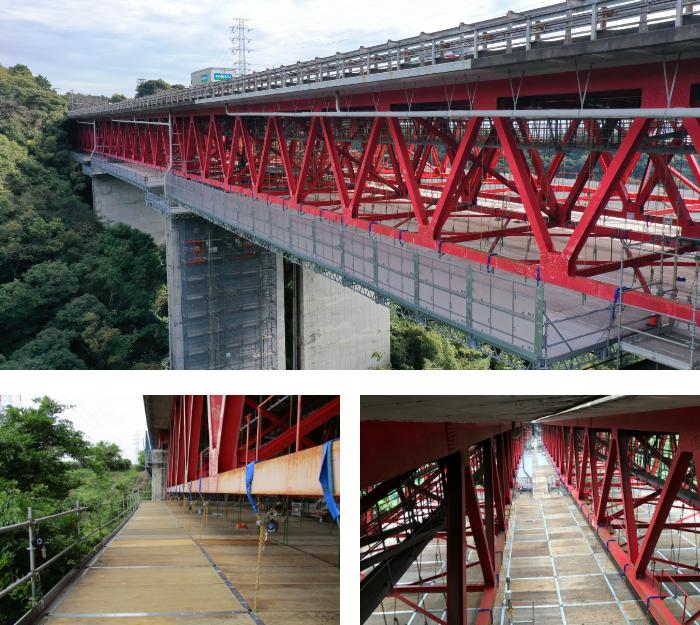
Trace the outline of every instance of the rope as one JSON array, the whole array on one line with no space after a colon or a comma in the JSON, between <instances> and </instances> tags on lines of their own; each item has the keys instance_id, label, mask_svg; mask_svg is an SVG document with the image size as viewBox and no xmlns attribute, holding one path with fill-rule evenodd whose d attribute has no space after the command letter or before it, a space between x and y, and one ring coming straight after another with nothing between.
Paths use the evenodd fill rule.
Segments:
<instances>
[{"instance_id":1,"label":"rope","mask_svg":"<svg viewBox=\"0 0 700 625\"><path fill-rule=\"evenodd\" d=\"M253 611L255 612L257 608L258 597L259 589L259 583L261 560L262 550L264 542L264 539L266 532L264 525L260 525L259 545L258 554L256 577L256 581L254 602ZM260 522L261 517L260 513L257 513L257 517Z\"/></svg>"}]
</instances>

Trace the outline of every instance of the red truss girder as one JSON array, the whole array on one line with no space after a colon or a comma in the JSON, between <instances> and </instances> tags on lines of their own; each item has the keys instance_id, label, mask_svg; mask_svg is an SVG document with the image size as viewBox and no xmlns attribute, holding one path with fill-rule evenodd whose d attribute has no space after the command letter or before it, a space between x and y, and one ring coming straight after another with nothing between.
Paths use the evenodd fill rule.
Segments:
<instances>
[{"instance_id":1,"label":"red truss girder","mask_svg":"<svg viewBox=\"0 0 700 625\"><path fill-rule=\"evenodd\" d=\"M330 421L341 413L339 397L335 397L309 414L303 416L301 422L297 425L297 403L294 404L294 420L291 426L265 408L260 407L261 428L255 423L251 432L251 415L245 412L260 408L254 398L247 396L190 396L178 396L174 398L169 428L158 438L168 446L167 487L174 486L206 477L213 478L215 483L219 474L241 467L254 460L267 460L290 451L297 451L294 444L298 434L300 441L299 450L318 445L307 435L317 428L325 425L325 433L321 442L327 442L339 434ZM277 430L277 434L270 440L270 435Z\"/></svg>"},{"instance_id":2,"label":"red truss girder","mask_svg":"<svg viewBox=\"0 0 700 625\"><path fill-rule=\"evenodd\" d=\"M416 132L407 137L408 124L391 117L360 119L249 117L245 112L264 112L262 105L253 105L230 117L218 108L174 113L172 172L228 190L245 193L347 225L351 225L522 276L534 278L613 302L617 285L595 277L619 269L619 263L581 259L581 251L595 237L650 241L651 232L605 226L605 218L616 217L643 224L663 224L668 211L684 236L700 237L695 211L700 210L700 168L695 155L686 155L689 171L681 172L669 165L671 154L650 153L644 177L636 191L627 184L642 149L656 147L655 135L664 134L657 121L643 117L643 108L667 106L662 64L592 70L588 93L601 96L638 92L642 103L629 127L620 125L620 119L571 121L564 141L577 135L590 137L590 156L575 178L556 183L566 152L555 152L546 168L542 152L533 141L533 121L494 119L490 134L478 145L477 138L486 120L477 117L450 124L438 118L413 118L408 121ZM164 169L170 161L168 127L104 120L79 127L77 142L81 148ZM700 314L689 303L653 295L648 288L625 293L626 303L680 319L700 321ZM567 95L578 92L575 72L524 78L520 98ZM447 220L464 210L505 219L505 226L475 235L444 231ZM499 98L511 98L511 84L506 80L482 83L470 106L477 110L498 108ZM536 260L493 254L497 242L531 235L540 254ZM694 77L692 60L679 62L672 106L688 106ZM686 135L695 146L700 145L700 122L689 117L676 122L671 148L682 144ZM425 88L415 90L414 105L447 103L443 88ZM322 97L315 100L284 101L275 106L281 111L319 110L327 106ZM380 112L407 104L404 90L382 92ZM377 106L369 93L340 98L342 108ZM627 259L641 281L641 267L659 265L658 254ZM615 130L623 139L615 154L606 151L603 138ZM472 96L466 85L456 85L453 97L467 102ZM396 213L386 214L373 208L390 202L400 207ZM590 184L591 172L597 165L604 174L595 188ZM484 250L468 246L477 238L491 240ZM485 204L507 199L511 205L506 211ZM660 200L666 208L658 214L651 203ZM507 227L513 220L526 221L526 226ZM411 232L405 228L408 220L416 223ZM621 202L621 209L610 205L612 200ZM373 211L363 212L362 206L372 205ZM497 164L506 163L508 173Z\"/></svg>"},{"instance_id":3,"label":"red truss girder","mask_svg":"<svg viewBox=\"0 0 700 625\"><path fill-rule=\"evenodd\" d=\"M568 419L552 419L542 425L543 442L562 480L603 541L657 621L666 625L676 625L693 621L698 608L676 583L696 581L696 575L670 575L662 570L660 574L655 571L655 562L671 563L653 556L662 530L667 529L697 533L700 506L677 499L684 489L697 500L698 487L694 469L700 462L700 431L697 419L698 407L626 415L615 415L582 420ZM674 595L663 588L664 584L675 589L687 607L680 621L665 604L664 599L674 600ZM655 506L652 518L649 522L636 521L634 509L649 502ZM674 506L688 512L681 521L668 522L668 514ZM638 466L635 459L640 456L651 459L646 466ZM621 495L610 497L612 484L620 487ZM646 475L654 476L661 487L647 481ZM678 563L680 567L692 570L696 567ZM626 537L635 536L635 540L622 539L621 529ZM648 493L634 497L635 491Z\"/></svg>"},{"instance_id":4,"label":"red truss girder","mask_svg":"<svg viewBox=\"0 0 700 625\"><path fill-rule=\"evenodd\" d=\"M379 548L384 535L405 539L405 534L390 531L392 527L403 527L418 511L431 512L442 500L443 470L445 475L446 532L435 532L435 537L446 541L447 566L445 572L412 583L396 585L387 596L401 601L432 621L454 625L467 623L467 592L483 592L476 625L489 625L496 598L497 584L507 532L506 508L511 502L521 455L524 429L511 424L475 425L447 423L435 424L361 421L361 486L367 490L361 501L361 536L377 541ZM408 593L424 593L447 593L447 621L442 620L404 597ZM407 507L398 506L391 512L381 514L377 504L395 490L401 490L400 499ZM480 566L485 581L481 584L468 584L466 570L475 566ZM469 548L476 553L478 560L467 564L465 551ZM419 479L406 482L417 466L423 468ZM390 468L399 458L406 459L399 467ZM393 431L393 441L389 446L387 436ZM467 537L473 537L474 545L467 544ZM443 581L433 585L428 583L438 579ZM432 470L429 463L439 460ZM481 485L475 485L477 474ZM427 501L435 502L426 508Z\"/></svg>"}]
</instances>

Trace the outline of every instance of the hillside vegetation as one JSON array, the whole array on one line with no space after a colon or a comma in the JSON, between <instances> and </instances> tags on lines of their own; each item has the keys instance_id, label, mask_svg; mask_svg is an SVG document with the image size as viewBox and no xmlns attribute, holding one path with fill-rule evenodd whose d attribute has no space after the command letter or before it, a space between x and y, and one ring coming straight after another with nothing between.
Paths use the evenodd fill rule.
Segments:
<instances>
[{"instance_id":1,"label":"hillside vegetation","mask_svg":"<svg viewBox=\"0 0 700 625\"><path fill-rule=\"evenodd\" d=\"M0 65L0 327L0 369L118 369L167 368L168 328L161 309L166 278L164 248L158 248L150 236L122 224L107 226L99 222L91 206L91 183L71 157L66 128L66 99L52 90L50 82L22 65L6 68Z\"/></svg>"},{"instance_id":2,"label":"hillside vegetation","mask_svg":"<svg viewBox=\"0 0 700 625\"><path fill-rule=\"evenodd\" d=\"M10 406L0 409L0 527L27 521L29 506L35 519L74 509L77 503L89 509L80 515L80 537L89 535L97 527L100 515L104 524L114 518L114 528L118 525L119 502L126 495L150 488L148 474L121 457L121 451L116 445L103 442L93 445L70 422L60 417L65 407L44 396L35 407L21 408ZM28 535L26 527L0 534L0 588L6 588L29 572ZM79 522L74 514L38 524L38 531L44 540L46 560L60 553L76 541ZM38 586L38 593L45 594L82 559L99 540L99 532L84 540L43 571ZM31 583L25 582L0 600L0 624L13 623L30 607ZM41 552L36 552L37 564L41 564L45 559ZM104 528L103 535L109 534L109 528Z\"/></svg>"}]
</instances>

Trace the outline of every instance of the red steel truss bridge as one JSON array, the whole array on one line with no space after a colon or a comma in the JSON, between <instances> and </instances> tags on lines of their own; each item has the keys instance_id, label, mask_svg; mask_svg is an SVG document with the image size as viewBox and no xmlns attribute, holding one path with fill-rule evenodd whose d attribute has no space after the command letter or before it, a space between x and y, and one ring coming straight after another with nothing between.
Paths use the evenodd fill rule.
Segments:
<instances>
[{"instance_id":1,"label":"red steel truss bridge","mask_svg":"<svg viewBox=\"0 0 700 625\"><path fill-rule=\"evenodd\" d=\"M214 84L73 112L75 153L89 172L113 174L146 189L148 204L174 218L192 212L365 294L411 318L520 368L584 367L628 352L674 368L699 368L697 352L700 182L700 77L697 70L700 47L700 21L691 0L616 0L605 5L573 1L403 40L272 69Z\"/></svg>"},{"instance_id":2,"label":"red steel truss bridge","mask_svg":"<svg viewBox=\"0 0 700 625\"><path fill-rule=\"evenodd\" d=\"M700 460L699 397L629 396L592 397L578 396L472 396L388 397L366 396L361 399L360 599L362 622L380 623L413 614L422 623L509 623L504 601L504 579L526 547L528 556L549 555L552 544L558 571L568 559L563 554L580 552L565 546L570 537L608 556L607 578L626 593L629 619L651 617L663 625L690 625L700 617L700 570L697 541L700 504L696 466ZM550 602L538 591L535 608L554 607L557 613L606 600L606 618L612 623L619 600L607 590L603 566L599 569L604 591L599 598L566 595L566 576ZM544 544L530 537L536 516L526 515L514 529L515 507L529 501L533 488L538 498L564 508L565 514L544 515L551 532ZM560 521L573 508L591 538L582 542L562 528L576 524ZM526 466L543 465L547 454L555 474L547 479L531 477ZM585 571L574 569L556 575L576 575L580 588L586 588ZM564 502L548 499L550 487L563 491ZM534 579L531 590L543 591L545 580ZM519 584L541 575L521 572ZM525 561L528 567L538 567L537 558ZM528 617L531 597L524 600ZM537 455L538 444L541 440L545 448Z\"/></svg>"}]
</instances>

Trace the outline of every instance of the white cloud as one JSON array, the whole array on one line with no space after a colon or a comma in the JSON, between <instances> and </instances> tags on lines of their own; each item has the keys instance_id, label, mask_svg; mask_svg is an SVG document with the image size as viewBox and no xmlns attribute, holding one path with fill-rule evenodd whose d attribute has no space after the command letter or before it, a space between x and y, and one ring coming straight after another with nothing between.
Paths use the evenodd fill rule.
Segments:
<instances>
[{"instance_id":1,"label":"white cloud","mask_svg":"<svg viewBox=\"0 0 700 625\"><path fill-rule=\"evenodd\" d=\"M109 95L116 92L132 96L137 78L162 78L171 83L189 83L190 72L211 66L229 66L232 61L228 29L235 17L249 18L252 53L248 56L254 70L260 70L386 41L447 28L530 6L533 0L513 0L513 6L491 0L466 4L457 0L361 0L350 2L307 0L267 0L229 5L213 0L104 0L99 3L86 0L37 0L23 3L6 0L0 4L0 22L3 32L0 41L0 63L7 66L21 63L29 66L34 73L47 76L62 93L72 89L85 93Z\"/></svg>"}]
</instances>

